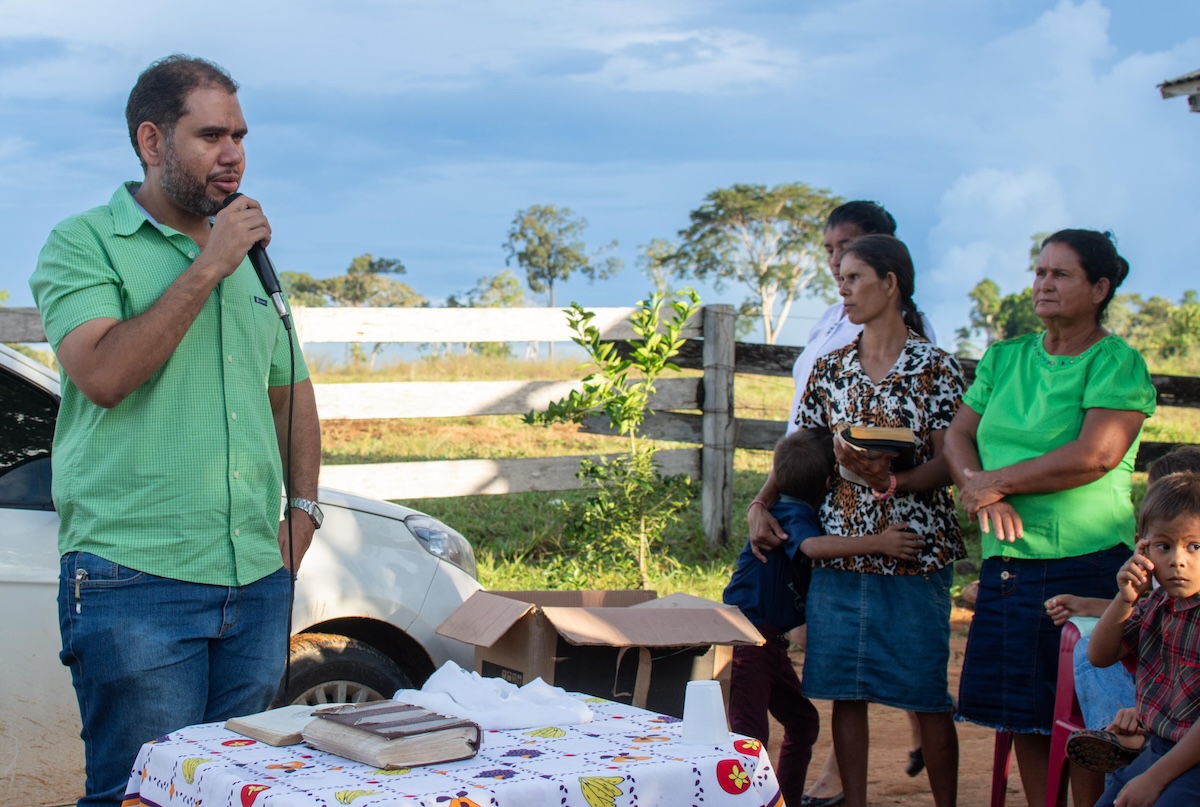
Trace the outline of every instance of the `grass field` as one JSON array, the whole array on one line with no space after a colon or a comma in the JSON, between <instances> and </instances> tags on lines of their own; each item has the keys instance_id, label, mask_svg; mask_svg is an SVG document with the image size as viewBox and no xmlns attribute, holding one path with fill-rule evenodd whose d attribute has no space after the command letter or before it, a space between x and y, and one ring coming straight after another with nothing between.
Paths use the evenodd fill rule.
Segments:
<instances>
[{"instance_id":1,"label":"grass field","mask_svg":"<svg viewBox=\"0 0 1200 807\"><path fill-rule=\"evenodd\" d=\"M612 587L605 569L580 570L562 562L562 540L565 521L563 502L573 502L584 494L573 491L416 500L404 502L447 522L469 538L477 551L481 583L491 589ZM413 460L528 457L618 452L626 449L624 439L583 433L573 426L526 427L517 416L398 420L328 421L323 424L324 461L329 464L367 463ZM684 518L669 530L660 568L652 576L653 586L662 594L682 591L718 600L743 540L709 551L703 545L698 500L684 514ZM576 362L506 362L454 356L403 364L392 364L371 374L317 366L314 378L323 383L362 381L548 379L579 377ZM781 419L789 407L792 394L790 378L738 375L735 386L736 414L740 418ZM769 452L738 449L735 456L734 534L745 528L742 513L760 487L769 468ZM1200 409L1163 408L1145 425L1144 441L1200 442ZM975 525L964 525L969 553L976 562L979 557L979 535ZM1135 497L1140 499L1145 480L1135 475ZM958 587L974 576L968 568L956 578Z\"/></svg>"}]
</instances>

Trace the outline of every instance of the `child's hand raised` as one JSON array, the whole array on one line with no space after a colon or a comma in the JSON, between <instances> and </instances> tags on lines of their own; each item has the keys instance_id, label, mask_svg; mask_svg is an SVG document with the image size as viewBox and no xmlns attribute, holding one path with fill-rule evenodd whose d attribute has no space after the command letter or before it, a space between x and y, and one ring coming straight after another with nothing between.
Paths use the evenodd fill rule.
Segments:
<instances>
[{"instance_id":1,"label":"child's hand raised","mask_svg":"<svg viewBox=\"0 0 1200 807\"><path fill-rule=\"evenodd\" d=\"M1136 544L1135 552L1119 571L1117 575L1117 580L1120 597L1130 604L1135 603L1141 595L1150 589L1154 565L1152 561L1144 554L1149 544L1148 540L1142 539Z\"/></svg>"}]
</instances>

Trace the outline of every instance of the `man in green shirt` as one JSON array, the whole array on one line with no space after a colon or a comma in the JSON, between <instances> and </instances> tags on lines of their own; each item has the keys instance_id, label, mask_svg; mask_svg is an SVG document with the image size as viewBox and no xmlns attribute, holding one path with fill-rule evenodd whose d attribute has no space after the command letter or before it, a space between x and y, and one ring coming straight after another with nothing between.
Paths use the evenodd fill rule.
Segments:
<instances>
[{"instance_id":1,"label":"man in green shirt","mask_svg":"<svg viewBox=\"0 0 1200 807\"><path fill-rule=\"evenodd\" d=\"M120 186L108 204L63 221L50 235L30 283L62 371L62 399L54 446L54 499L60 518L62 660L71 670L82 716L87 768L86 794L78 805L119 805L139 745L185 725L263 710L277 692L287 650L288 583L321 521L316 499L320 451L319 422L307 369L245 256L252 245L270 241L270 226L258 203L244 195L223 209L222 202L241 185L246 129L232 78L212 62L176 55L152 64L139 78L126 106L130 137L145 172L145 181ZM283 470L289 463L296 515L290 531L279 519ZM291 457L287 456L288 408L293 410Z\"/></svg>"}]
</instances>

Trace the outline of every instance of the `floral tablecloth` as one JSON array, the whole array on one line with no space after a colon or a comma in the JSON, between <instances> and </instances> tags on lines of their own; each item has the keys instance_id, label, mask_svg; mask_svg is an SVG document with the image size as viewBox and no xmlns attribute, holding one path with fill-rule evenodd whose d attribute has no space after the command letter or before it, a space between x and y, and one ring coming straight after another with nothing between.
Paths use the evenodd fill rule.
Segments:
<instances>
[{"instance_id":1,"label":"floral tablecloth","mask_svg":"<svg viewBox=\"0 0 1200 807\"><path fill-rule=\"evenodd\" d=\"M761 742L732 735L728 743L713 746L683 745L679 719L580 694L596 716L591 724L484 732L480 753L470 760L395 771L379 770L301 745L273 747L230 732L215 723L188 727L142 747L134 767L124 801L125 807L380 807L671 807L696 806L779 807L782 803L777 780Z\"/></svg>"}]
</instances>

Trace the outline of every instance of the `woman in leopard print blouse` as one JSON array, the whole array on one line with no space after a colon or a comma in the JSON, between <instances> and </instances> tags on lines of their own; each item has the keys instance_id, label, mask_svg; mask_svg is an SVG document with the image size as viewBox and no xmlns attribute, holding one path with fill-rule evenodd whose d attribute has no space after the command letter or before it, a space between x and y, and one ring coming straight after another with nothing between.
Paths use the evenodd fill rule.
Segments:
<instances>
[{"instance_id":1,"label":"woman in leopard print blouse","mask_svg":"<svg viewBox=\"0 0 1200 807\"><path fill-rule=\"evenodd\" d=\"M954 561L966 556L949 487L950 477L941 454L944 434L961 400L964 384L956 359L926 340L914 299L914 269L906 246L892 236L872 235L855 240L845 251L839 288L848 318L864 327L856 342L816 360L795 421L802 427L876 426L909 428L917 435L912 467L893 467L894 454L859 454L839 439L835 442L839 464L851 473L835 477L821 507L821 520L827 535L806 540L800 548L815 561L808 603L809 623L803 687L809 697L833 700L833 731L847 806L866 807L868 703L880 703L918 713L931 791L938 807L956 803L958 748L948 684L950 593Z\"/></svg>"}]
</instances>

